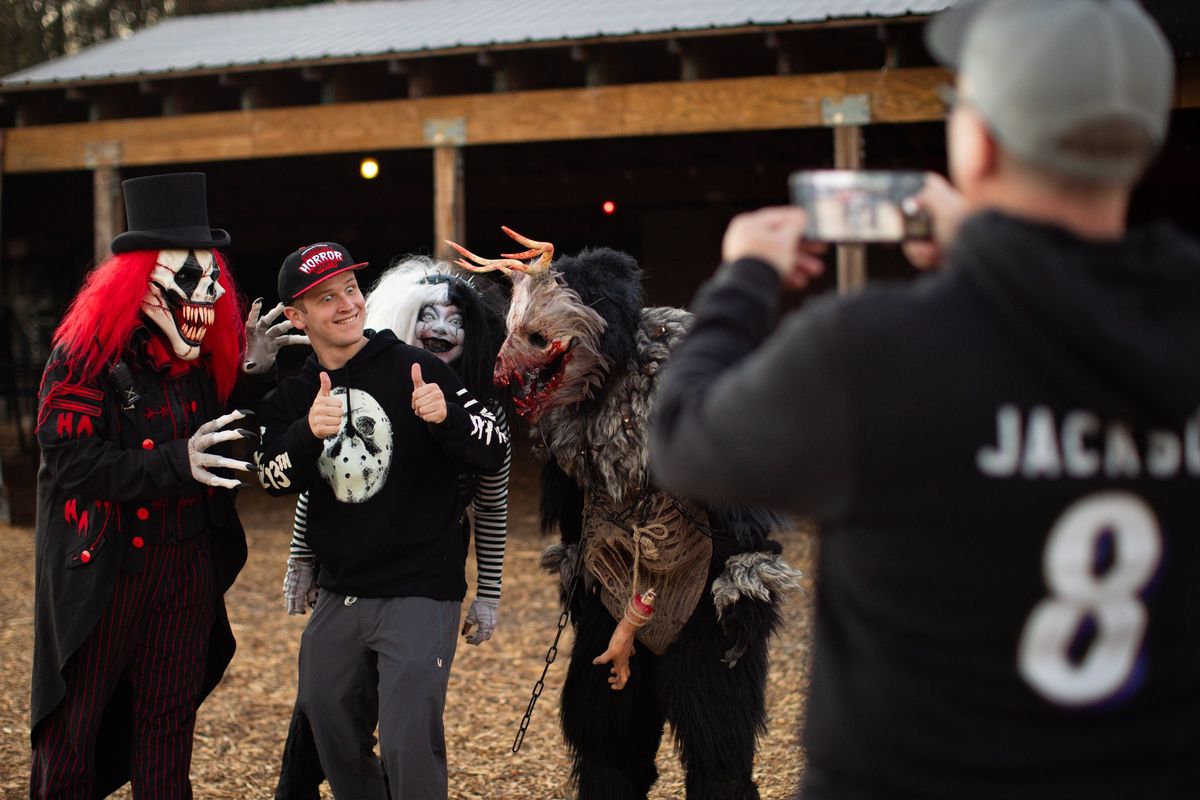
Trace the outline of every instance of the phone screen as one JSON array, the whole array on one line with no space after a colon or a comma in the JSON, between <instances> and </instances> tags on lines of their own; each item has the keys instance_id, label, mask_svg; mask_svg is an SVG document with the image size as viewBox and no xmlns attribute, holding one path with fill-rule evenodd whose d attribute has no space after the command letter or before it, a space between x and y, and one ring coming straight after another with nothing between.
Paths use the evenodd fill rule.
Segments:
<instances>
[{"instance_id":1,"label":"phone screen","mask_svg":"<svg viewBox=\"0 0 1200 800\"><path fill-rule=\"evenodd\" d=\"M924 181L922 173L914 171L815 170L794 172L789 179L792 202L808 211L808 226L805 237L811 240L844 243L898 242L903 240L928 238L930 234L929 218L918 208L912 197L921 191Z\"/></svg>"}]
</instances>

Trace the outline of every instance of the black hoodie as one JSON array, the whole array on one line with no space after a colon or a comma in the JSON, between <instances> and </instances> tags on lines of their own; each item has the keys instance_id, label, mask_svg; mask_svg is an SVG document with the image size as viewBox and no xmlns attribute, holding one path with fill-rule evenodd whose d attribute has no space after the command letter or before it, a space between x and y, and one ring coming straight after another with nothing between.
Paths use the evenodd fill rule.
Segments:
<instances>
[{"instance_id":1,"label":"black hoodie","mask_svg":"<svg viewBox=\"0 0 1200 800\"><path fill-rule=\"evenodd\" d=\"M309 490L307 541L321 563L320 586L342 594L369 597L423 596L437 600L462 600L466 590L464 571L467 543L463 514L466 507L458 491L460 471L472 473L495 471L502 463L505 448L490 413L471 397L453 371L433 354L400 342L391 331L368 332L368 343L341 369L324 371L313 354L299 375L285 380L263 400L262 439L258 456L261 483L271 495L284 495ZM320 371L329 372L334 397L350 395L341 433L323 440L313 436L306 416L318 391ZM412 410L411 365L419 362L426 384L438 383L446 396L448 417L438 425L423 423Z\"/></svg>"},{"instance_id":2,"label":"black hoodie","mask_svg":"<svg viewBox=\"0 0 1200 800\"><path fill-rule=\"evenodd\" d=\"M906 287L874 287L849 299L819 298L769 332L780 279L770 266L752 261L726 266L697 299L692 333L674 352L657 400L650 458L657 479L669 490L711 501L762 503L812 516L821 523L815 651L805 736L807 795L815 798L982 797L1160 798L1190 796L1200 777L1200 258L1200 248L1168 227L1133 231L1118 242L1089 242L1053 228L990 212L967 221L951 254L951 268Z\"/></svg>"},{"instance_id":3,"label":"black hoodie","mask_svg":"<svg viewBox=\"0 0 1200 800\"><path fill-rule=\"evenodd\" d=\"M1118 242L1084 241L1059 228L1031 224L992 213L971 221L953 254L953 262L993 305L993 313L1015 337L1019 337L1027 354L1056 385L1061 396L1134 422L1170 424L1195 411L1200 389L1200 371L1195 367L1200 348L1200 327L1195 316L1200 305L1200 247L1164 225L1133 231Z\"/></svg>"}]
</instances>

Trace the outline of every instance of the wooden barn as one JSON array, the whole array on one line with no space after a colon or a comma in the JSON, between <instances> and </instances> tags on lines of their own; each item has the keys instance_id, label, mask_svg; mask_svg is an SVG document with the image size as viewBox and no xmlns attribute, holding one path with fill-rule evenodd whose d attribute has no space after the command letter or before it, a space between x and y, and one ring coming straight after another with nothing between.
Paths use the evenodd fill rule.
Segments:
<instances>
[{"instance_id":1,"label":"wooden barn","mask_svg":"<svg viewBox=\"0 0 1200 800\"><path fill-rule=\"evenodd\" d=\"M570 252L598 243L624 249L640 258L654 303L684 304L715 265L724 224L739 210L787 201L787 174L800 167L944 168L943 109L935 90L950 79L923 49L921 23L951 0L629 0L363 0L262 11L171 18L136 33L0 79L0 288L8 349L0 348L4 386L29 403L49 334L85 271L124 227L120 180L157 172L198 169L208 173L210 221L234 236L229 255L246 296L274 298L275 273L285 253L312 240L335 239L372 264L368 282L397 254L440 252L447 237L488 255L507 246L501 223ZM1185 0L1146 0L1176 46L1179 80L1172 138L1136 205L1135 215L1166 214L1195 229L1200 115L1200 11ZM829 281L851 289L871 275L907 275L896 251L845 249Z\"/></svg>"}]
</instances>

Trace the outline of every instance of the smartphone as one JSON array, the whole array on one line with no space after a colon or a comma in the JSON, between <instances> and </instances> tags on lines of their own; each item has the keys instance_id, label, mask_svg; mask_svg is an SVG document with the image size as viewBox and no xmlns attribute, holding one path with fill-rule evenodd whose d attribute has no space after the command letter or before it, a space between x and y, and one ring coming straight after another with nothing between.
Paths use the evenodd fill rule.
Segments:
<instances>
[{"instance_id":1,"label":"smartphone","mask_svg":"<svg viewBox=\"0 0 1200 800\"><path fill-rule=\"evenodd\" d=\"M923 188L924 178L922 172L908 171L811 170L794 172L788 179L792 204L803 207L808 212L808 226L804 237L810 240L838 243L879 243L931 238L932 228L930 217L918 206L914 196Z\"/></svg>"}]
</instances>

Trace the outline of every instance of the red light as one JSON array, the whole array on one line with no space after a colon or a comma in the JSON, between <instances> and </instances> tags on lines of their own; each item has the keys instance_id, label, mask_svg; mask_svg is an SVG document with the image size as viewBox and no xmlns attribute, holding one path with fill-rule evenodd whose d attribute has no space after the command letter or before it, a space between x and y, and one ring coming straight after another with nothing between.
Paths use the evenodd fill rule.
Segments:
<instances>
[{"instance_id":1,"label":"red light","mask_svg":"<svg viewBox=\"0 0 1200 800\"><path fill-rule=\"evenodd\" d=\"M602 210L605 215L610 215L614 214L616 210L616 203L610 200L605 200L602 205Z\"/></svg>"}]
</instances>

